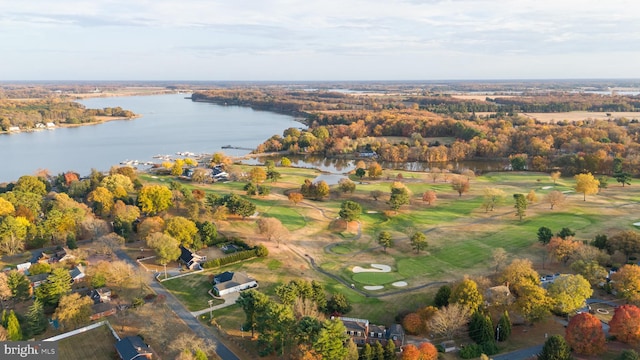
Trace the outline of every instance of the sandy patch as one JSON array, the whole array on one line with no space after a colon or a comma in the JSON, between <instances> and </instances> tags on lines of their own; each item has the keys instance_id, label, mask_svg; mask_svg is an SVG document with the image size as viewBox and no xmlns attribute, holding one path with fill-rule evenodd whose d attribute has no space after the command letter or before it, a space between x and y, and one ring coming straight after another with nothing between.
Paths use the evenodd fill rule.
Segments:
<instances>
[{"instance_id":1,"label":"sandy patch","mask_svg":"<svg viewBox=\"0 0 640 360\"><path fill-rule=\"evenodd\" d=\"M540 189L547 190L553 188L553 186L545 186Z\"/></svg>"},{"instance_id":2,"label":"sandy patch","mask_svg":"<svg viewBox=\"0 0 640 360\"><path fill-rule=\"evenodd\" d=\"M359 266L355 266L352 270L354 273L369 272L389 272L391 271L391 267L387 265L379 264L371 264L371 268L363 268Z\"/></svg>"},{"instance_id":3,"label":"sandy patch","mask_svg":"<svg viewBox=\"0 0 640 360\"><path fill-rule=\"evenodd\" d=\"M392 286L399 287L404 287L408 285L408 283L404 281L399 281L392 283Z\"/></svg>"},{"instance_id":4,"label":"sandy patch","mask_svg":"<svg viewBox=\"0 0 640 360\"><path fill-rule=\"evenodd\" d=\"M379 213L379 211L371 210L370 210L365 213L371 214L375 214Z\"/></svg>"},{"instance_id":5,"label":"sandy patch","mask_svg":"<svg viewBox=\"0 0 640 360\"><path fill-rule=\"evenodd\" d=\"M640 227L640 222L635 222L637 223L633 223L634 226Z\"/></svg>"},{"instance_id":6,"label":"sandy patch","mask_svg":"<svg viewBox=\"0 0 640 360\"><path fill-rule=\"evenodd\" d=\"M366 290L380 290L384 288L384 286L378 285L374 286L364 286L363 288Z\"/></svg>"}]
</instances>

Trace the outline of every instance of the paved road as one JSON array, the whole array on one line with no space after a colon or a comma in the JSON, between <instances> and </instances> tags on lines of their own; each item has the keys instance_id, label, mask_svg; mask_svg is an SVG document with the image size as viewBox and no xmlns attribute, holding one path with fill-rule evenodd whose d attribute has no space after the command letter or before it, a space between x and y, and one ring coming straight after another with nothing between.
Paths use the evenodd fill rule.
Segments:
<instances>
[{"instance_id":1,"label":"paved road","mask_svg":"<svg viewBox=\"0 0 640 360\"><path fill-rule=\"evenodd\" d=\"M536 356L542 351L543 345L539 345L533 347L522 349L508 353L496 355L490 358L496 360L525 360L530 359Z\"/></svg>"},{"instance_id":2,"label":"paved road","mask_svg":"<svg viewBox=\"0 0 640 360\"><path fill-rule=\"evenodd\" d=\"M239 360L239 358L216 337L207 327L202 324L179 302L175 296L166 290L161 284L154 280L149 272L147 277L149 281L146 283L159 295L164 295L166 298L166 303L173 312L184 321L186 325L196 333L200 337L208 340L215 345L217 355L223 360ZM134 261L122 250L114 251L118 257L134 266L139 265Z\"/></svg>"}]
</instances>

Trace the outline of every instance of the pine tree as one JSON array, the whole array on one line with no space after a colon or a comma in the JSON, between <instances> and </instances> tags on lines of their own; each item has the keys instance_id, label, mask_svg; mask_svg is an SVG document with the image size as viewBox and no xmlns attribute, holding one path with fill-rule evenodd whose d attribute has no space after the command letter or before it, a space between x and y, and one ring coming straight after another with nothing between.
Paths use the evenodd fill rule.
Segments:
<instances>
[{"instance_id":1,"label":"pine tree","mask_svg":"<svg viewBox=\"0 0 640 360\"><path fill-rule=\"evenodd\" d=\"M393 360L397 359L396 352L396 348L395 344L393 340L389 339L385 347L384 352L384 359L387 360Z\"/></svg>"},{"instance_id":2,"label":"pine tree","mask_svg":"<svg viewBox=\"0 0 640 360\"><path fill-rule=\"evenodd\" d=\"M360 358L362 360L373 360L373 350L369 343L366 343L362 350Z\"/></svg>"},{"instance_id":3,"label":"pine tree","mask_svg":"<svg viewBox=\"0 0 640 360\"><path fill-rule=\"evenodd\" d=\"M28 328L30 335L38 335L42 333L46 330L47 324L47 319L44 313L42 302L36 299L32 305L30 306L26 315L27 318Z\"/></svg>"},{"instance_id":4,"label":"pine tree","mask_svg":"<svg viewBox=\"0 0 640 360\"><path fill-rule=\"evenodd\" d=\"M7 318L7 327L6 327L8 334L8 339L11 341L19 341L23 338L22 334L22 330L20 326L19 322L15 313L12 309Z\"/></svg>"},{"instance_id":5,"label":"pine tree","mask_svg":"<svg viewBox=\"0 0 640 360\"><path fill-rule=\"evenodd\" d=\"M559 335L554 335L548 338L543 347L542 352L538 356L538 360L571 360L571 351L569 346L563 337Z\"/></svg>"},{"instance_id":6,"label":"pine tree","mask_svg":"<svg viewBox=\"0 0 640 360\"><path fill-rule=\"evenodd\" d=\"M497 338L498 336L498 341L506 341L509 337L511 333L511 323L509 315L507 310L505 310L500 319L498 325L498 331Z\"/></svg>"},{"instance_id":7,"label":"pine tree","mask_svg":"<svg viewBox=\"0 0 640 360\"><path fill-rule=\"evenodd\" d=\"M379 343L381 342L376 341L375 345L373 347L373 360L385 360L385 354L384 347Z\"/></svg>"}]
</instances>

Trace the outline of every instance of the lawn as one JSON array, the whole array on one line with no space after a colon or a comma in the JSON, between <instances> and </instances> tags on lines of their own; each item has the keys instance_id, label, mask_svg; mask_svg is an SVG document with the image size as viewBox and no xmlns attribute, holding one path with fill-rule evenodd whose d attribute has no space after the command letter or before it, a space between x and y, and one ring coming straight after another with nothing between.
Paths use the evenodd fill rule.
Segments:
<instances>
[{"instance_id":1,"label":"lawn","mask_svg":"<svg viewBox=\"0 0 640 360\"><path fill-rule=\"evenodd\" d=\"M224 301L212 298L207 292L212 288L210 276L215 273L210 271L206 271L165 281L161 283L184 304L189 311L196 311L208 308L208 301L214 299L214 305L220 304Z\"/></svg>"},{"instance_id":2,"label":"lawn","mask_svg":"<svg viewBox=\"0 0 640 360\"><path fill-rule=\"evenodd\" d=\"M82 359L109 360L114 359L116 355L115 346L116 340L107 326L100 326L98 328L63 339L58 342L59 346L59 359Z\"/></svg>"},{"instance_id":3,"label":"lawn","mask_svg":"<svg viewBox=\"0 0 640 360\"><path fill-rule=\"evenodd\" d=\"M380 272L363 272L353 274L352 279L356 282L367 285L382 285L389 284L396 281L402 280L403 276L397 273L393 272L384 273Z\"/></svg>"}]
</instances>

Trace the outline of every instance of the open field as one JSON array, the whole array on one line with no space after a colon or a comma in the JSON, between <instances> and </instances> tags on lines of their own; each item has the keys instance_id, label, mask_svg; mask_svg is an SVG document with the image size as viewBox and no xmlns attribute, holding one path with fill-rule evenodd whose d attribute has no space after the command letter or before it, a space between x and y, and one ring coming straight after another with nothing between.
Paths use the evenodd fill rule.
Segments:
<instances>
[{"instance_id":1,"label":"open field","mask_svg":"<svg viewBox=\"0 0 640 360\"><path fill-rule=\"evenodd\" d=\"M174 279L170 279L161 283L170 291L186 306L189 311L196 311L204 309L208 307L208 300L214 300L213 306L223 303L223 300L215 299L208 294L208 291L212 289L211 277L217 273L209 270Z\"/></svg>"},{"instance_id":2,"label":"open field","mask_svg":"<svg viewBox=\"0 0 640 360\"><path fill-rule=\"evenodd\" d=\"M572 112L549 113L522 113L522 115L541 122L563 121L564 120L571 122L572 121L578 121L590 119L600 120L604 120L617 118L640 119L640 112L600 112L578 111L570 111Z\"/></svg>"},{"instance_id":3,"label":"open field","mask_svg":"<svg viewBox=\"0 0 640 360\"><path fill-rule=\"evenodd\" d=\"M101 326L93 330L66 338L59 341L59 359L83 359L110 360L117 357L115 347L116 340L107 326Z\"/></svg>"}]
</instances>

